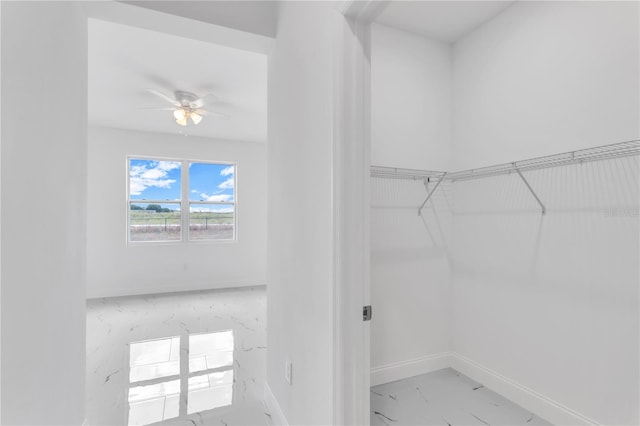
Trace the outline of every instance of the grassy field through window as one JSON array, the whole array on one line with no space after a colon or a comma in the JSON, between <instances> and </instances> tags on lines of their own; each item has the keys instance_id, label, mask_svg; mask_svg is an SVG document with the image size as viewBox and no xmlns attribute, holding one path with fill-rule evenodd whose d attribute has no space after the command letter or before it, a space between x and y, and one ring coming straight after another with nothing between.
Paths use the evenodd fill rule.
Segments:
<instances>
[{"instance_id":1,"label":"grassy field through window","mask_svg":"<svg viewBox=\"0 0 640 426\"><path fill-rule=\"evenodd\" d=\"M130 241L173 241L181 239L181 216L180 211L162 212L143 210L131 210L130 215ZM189 238L193 240L234 239L234 212L191 212L189 216Z\"/></svg>"},{"instance_id":2,"label":"grassy field through window","mask_svg":"<svg viewBox=\"0 0 640 426\"><path fill-rule=\"evenodd\" d=\"M132 210L130 212L130 241L173 241L181 239L181 215L180 210L167 212L159 212L151 210Z\"/></svg>"},{"instance_id":3,"label":"grassy field through window","mask_svg":"<svg viewBox=\"0 0 640 426\"><path fill-rule=\"evenodd\" d=\"M234 239L234 212L191 212L189 219L189 239L194 240L225 239Z\"/></svg>"}]
</instances>

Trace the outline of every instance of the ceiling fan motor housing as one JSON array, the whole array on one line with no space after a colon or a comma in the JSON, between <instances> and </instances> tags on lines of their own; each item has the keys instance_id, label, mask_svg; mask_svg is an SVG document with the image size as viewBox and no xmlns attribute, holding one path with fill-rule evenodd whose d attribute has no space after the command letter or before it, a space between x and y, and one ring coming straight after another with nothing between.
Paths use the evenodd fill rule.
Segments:
<instances>
[{"instance_id":1,"label":"ceiling fan motor housing","mask_svg":"<svg viewBox=\"0 0 640 426\"><path fill-rule=\"evenodd\" d=\"M193 107L192 104L200 98L195 94L190 92L184 91L178 91L178 90L174 92L175 99L184 107Z\"/></svg>"}]
</instances>

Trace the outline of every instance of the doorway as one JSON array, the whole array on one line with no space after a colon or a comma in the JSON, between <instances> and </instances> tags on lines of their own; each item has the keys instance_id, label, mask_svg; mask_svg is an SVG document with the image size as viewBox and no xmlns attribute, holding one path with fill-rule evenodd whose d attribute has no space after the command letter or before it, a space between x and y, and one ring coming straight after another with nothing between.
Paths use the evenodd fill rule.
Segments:
<instances>
[{"instance_id":1,"label":"doorway","mask_svg":"<svg viewBox=\"0 0 640 426\"><path fill-rule=\"evenodd\" d=\"M261 37L121 3L89 5L89 82L87 296L87 423L138 425L177 420L202 423L251 424L265 421L262 401L266 370L266 188L267 55L269 44Z\"/></svg>"}]
</instances>

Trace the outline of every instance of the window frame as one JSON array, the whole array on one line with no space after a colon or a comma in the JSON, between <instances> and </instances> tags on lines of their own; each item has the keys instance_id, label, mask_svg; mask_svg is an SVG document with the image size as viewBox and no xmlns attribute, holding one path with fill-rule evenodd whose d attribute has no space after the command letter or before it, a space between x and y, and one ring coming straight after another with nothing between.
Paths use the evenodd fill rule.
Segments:
<instances>
[{"instance_id":1,"label":"window frame","mask_svg":"<svg viewBox=\"0 0 640 426\"><path fill-rule=\"evenodd\" d=\"M198 160L184 158L142 155L126 155L126 196L126 246L168 245L183 244L228 244L237 243L238 239L237 220L238 185L237 172L238 166L237 162L226 161ZM130 168L131 160L166 161L177 162L181 164L180 177L180 200L139 200L131 199L130 188ZM175 240L139 241L131 240L131 204L178 204L180 208L180 238ZM233 194L233 201L194 201L190 200L189 177L189 165L194 163L230 166L234 168L233 177L234 181ZM233 206L233 237L229 239L190 239L190 207L191 203L203 205L226 205Z\"/></svg>"}]
</instances>

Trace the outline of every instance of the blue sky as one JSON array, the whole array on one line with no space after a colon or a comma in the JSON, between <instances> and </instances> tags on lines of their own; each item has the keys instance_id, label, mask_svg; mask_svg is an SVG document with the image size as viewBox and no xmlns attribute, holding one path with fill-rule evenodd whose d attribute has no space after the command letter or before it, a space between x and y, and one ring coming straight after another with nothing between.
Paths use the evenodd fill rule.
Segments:
<instances>
[{"instance_id":1,"label":"blue sky","mask_svg":"<svg viewBox=\"0 0 640 426\"><path fill-rule=\"evenodd\" d=\"M189 199L193 201L234 201L234 167L229 165L221 164L191 163L189 173Z\"/></svg>"},{"instance_id":2,"label":"blue sky","mask_svg":"<svg viewBox=\"0 0 640 426\"><path fill-rule=\"evenodd\" d=\"M130 159L129 171L130 177L130 199L135 200L181 200L181 163L172 161L159 161L143 159ZM225 164L191 163L189 171L189 201L207 201L230 202L234 201L234 166Z\"/></svg>"}]
</instances>

